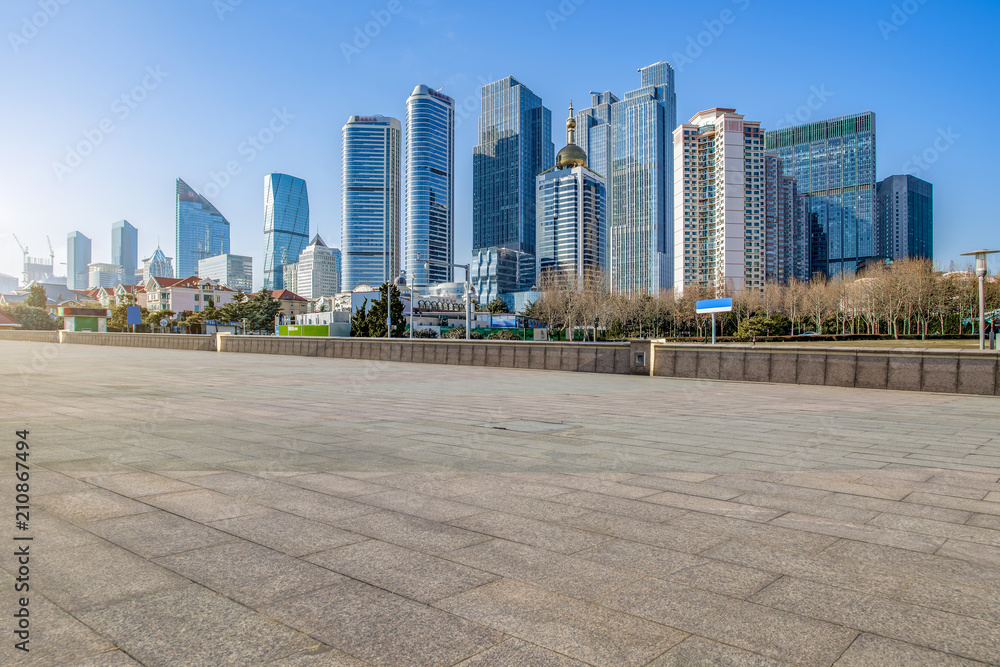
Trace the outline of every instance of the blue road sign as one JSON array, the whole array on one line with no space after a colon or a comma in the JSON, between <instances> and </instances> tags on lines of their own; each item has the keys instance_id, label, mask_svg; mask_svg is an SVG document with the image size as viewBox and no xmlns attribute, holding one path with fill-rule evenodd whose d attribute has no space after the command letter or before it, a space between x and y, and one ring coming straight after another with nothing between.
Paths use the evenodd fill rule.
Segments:
<instances>
[{"instance_id":1,"label":"blue road sign","mask_svg":"<svg viewBox=\"0 0 1000 667\"><path fill-rule=\"evenodd\" d=\"M141 314L141 308L138 306L127 306L126 309L127 325L142 325Z\"/></svg>"}]
</instances>

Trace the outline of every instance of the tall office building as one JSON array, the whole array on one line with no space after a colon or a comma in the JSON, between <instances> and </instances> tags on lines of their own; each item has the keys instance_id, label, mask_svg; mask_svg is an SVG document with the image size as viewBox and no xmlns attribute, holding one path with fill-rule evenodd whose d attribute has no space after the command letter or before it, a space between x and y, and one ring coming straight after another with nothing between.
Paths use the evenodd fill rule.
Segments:
<instances>
[{"instance_id":1,"label":"tall office building","mask_svg":"<svg viewBox=\"0 0 1000 667\"><path fill-rule=\"evenodd\" d=\"M185 278L197 275L199 259L230 253L230 224L215 207L204 197L196 192L182 180L178 178L176 184L176 278Z\"/></svg>"},{"instance_id":2,"label":"tall office building","mask_svg":"<svg viewBox=\"0 0 1000 667\"><path fill-rule=\"evenodd\" d=\"M174 274L172 258L166 257L159 245L151 257L142 259L142 283L144 284L152 277L157 277L172 278Z\"/></svg>"},{"instance_id":3,"label":"tall office building","mask_svg":"<svg viewBox=\"0 0 1000 667\"><path fill-rule=\"evenodd\" d=\"M314 299L324 296L334 297L340 291L340 277L339 254L325 244L320 235L316 234L298 259L296 270L296 288L295 293L308 299Z\"/></svg>"},{"instance_id":4,"label":"tall office building","mask_svg":"<svg viewBox=\"0 0 1000 667\"><path fill-rule=\"evenodd\" d=\"M453 281L453 267L432 264L425 268L423 260L429 259L442 264L454 264L454 150L455 104L453 99L424 85L417 85L406 102L406 187L405 202L407 275L409 284L420 288L435 284Z\"/></svg>"},{"instance_id":5,"label":"tall office building","mask_svg":"<svg viewBox=\"0 0 1000 667\"><path fill-rule=\"evenodd\" d=\"M893 175L877 183L876 220L876 255L887 259L922 258L933 260L933 185L912 175Z\"/></svg>"},{"instance_id":6,"label":"tall office building","mask_svg":"<svg viewBox=\"0 0 1000 667\"><path fill-rule=\"evenodd\" d=\"M612 155L611 106L619 100L618 96L610 91L599 92L591 92L591 107L579 111L576 116L576 136L577 144L586 154L589 167L607 180L610 176Z\"/></svg>"},{"instance_id":7,"label":"tall office building","mask_svg":"<svg viewBox=\"0 0 1000 667\"><path fill-rule=\"evenodd\" d=\"M137 229L126 220L121 220L112 224L112 263L121 266L123 281L134 285L134 278L138 264L138 246Z\"/></svg>"},{"instance_id":8,"label":"tall office building","mask_svg":"<svg viewBox=\"0 0 1000 667\"><path fill-rule=\"evenodd\" d=\"M714 108L697 114L674 131L674 286L675 293L681 295L687 287L696 285L713 290L719 297L745 287L763 289L765 280L766 200L764 141L759 122L746 120L730 108Z\"/></svg>"},{"instance_id":9,"label":"tall office building","mask_svg":"<svg viewBox=\"0 0 1000 667\"><path fill-rule=\"evenodd\" d=\"M116 264L100 263L92 263L88 265L88 289L101 288L113 288L123 283L123 275L121 266Z\"/></svg>"},{"instance_id":10,"label":"tall office building","mask_svg":"<svg viewBox=\"0 0 1000 667\"><path fill-rule=\"evenodd\" d=\"M528 289L533 285L536 221L535 198L535 178L554 164L554 146L551 139L551 111L543 106L541 98L511 76L481 87L482 109L479 121L479 144L473 148L473 252L489 248L506 249L529 255L525 263L525 270L517 273L518 284L500 287L504 292Z\"/></svg>"},{"instance_id":11,"label":"tall office building","mask_svg":"<svg viewBox=\"0 0 1000 667\"><path fill-rule=\"evenodd\" d=\"M349 291L362 284L378 286L399 276L400 270L401 127L398 119L378 115L374 116L351 116L343 129L342 233L342 290Z\"/></svg>"},{"instance_id":12,"label":"tall office building","mask_svg":"<svg viewBox=\"0 0 1000 667\"><path fill-rule=\"evenodd\" d=\"M265 176L265 203L264 226L265 241L264 262L264 290L279 290L284 288L282 267L287 263L295 262L308 243L309 237L309 208L306 182L300 178L278 173L272 173Z\"/></svg>"},{"instance_id":13,"label":"tall office building","mask_svg":"<svg viewBox=\"0 0 1000 667\"><path fill-rule=\"evenodd\" d=\"M864 112L823 121L770 131L765 134L766 150L779 156L783 163L784 173L794 178L799 192L809 195L809 218L811 241L811 270L828 276L854 273L859 262L875 256L876 140L875 114L871 112Z\"/></svg>"},{"instance_id":14,"label":"tall office building","mask_svg":"<svg viewBox=\"0 0 1000 667\"><path fill-rule=\"evenodd\" d=\"M569 117L566 122L568 144L556 155L555 166L536 177L536 273L539 284L548 279L582 288L586 282L603 288L606 276L606 180L587 166L587 155L575 142L576 123L571 103Z\"/></svg>"},{"instance_id":15,"label":"tall office building","mask_svg":"<svg viewBox=\"0 0 1000 667\"><path fill-rule=\"evenodd\" d=\"M212 279L233 290L239 290L247 294L253 292L253 280L252 257L229 254L229 253L199 260L197 277Z\"/></svg>"},{"instance_id":16,"label":"tall office building","mask_svg":"<svg viewBox=\"0 0 1000 667\"><path fill-rule=\"evenodd\" d=\"M672 286L674 278L674 244L672 219L674 214L674 152L672 148L672 133L677 124L674 70L668 62L659 62L640 69L640 88L626 93L623 99L611 105L612 154L610 180L611 185L609 227L611 286L615 291L628 292L643 290L653 293Z\"/></svg>"},{"instance_id":17,"label":"tall office building","mask_svg":"<svg viewBox=\"0 0 1000 667\"><path fill-rule=\"evenodd\" d=\"M89 271L88 266L91 262L92 256L92 240L77 230L67 235L67 286L74 290L87 290L89 283Z\"/></svg>"}]
</instances>

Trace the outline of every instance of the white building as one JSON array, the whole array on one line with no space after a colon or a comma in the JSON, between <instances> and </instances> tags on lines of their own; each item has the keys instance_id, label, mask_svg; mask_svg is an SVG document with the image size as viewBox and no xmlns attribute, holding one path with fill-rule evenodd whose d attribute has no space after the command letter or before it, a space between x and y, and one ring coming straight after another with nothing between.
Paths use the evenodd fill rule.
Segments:
<instances>
[{"instance_id":1,"label":"white building","mask_svg":"<svg viewBox=\"0 0 1000 667\"><path fill-rule=\"evenodd\" d=\"M235 291L240 290L247 294L253 291L253 282L252 257L229 254L222 254L215 256L198 260L198 277L213 279Z\"/></svg>"},{"instance_id":2,"label":"white building","mask_svg":"<svg viewBox=\"0 0 1000 667\"><path fill-rule=\"evenodd\" d=\"M681 295L687 286L698 285L712 289L720 296L745 286L763 289L765 278L765 215L766 203L764 137L759 122L749 121L729 108L714 108L696 114L689 123L678 126L674 131L674 294Z\"/></svg>"},{"instance_id":3,"label":"white building","mask_svg":"<svg viewBox=\"0 0 1000 667\"><path fill-rule=\"evenodd\" d=\"M310 243L300 255L296 264L296 271L295 289L287 288L308 299L314 299L324 296L334 296L340 291L340 271L339 252L330 248L325 244L320 236L316 234Z\"/></svg>"},{"instance_id":4,"label":"white building","mask_svg":"<svg viewBox=\"0 0 1000 667\"><path fill-rule=\"evenodd\" d=\"M160 247L158 246L151 257L142 259L142 278L141 283L144 284L152 277L174 277L174 272L172 258L167 257Z\"/></svg>"},{"instance_id":5,"label":"white building","mask_svg":"<svg viewBox=\"0 0 1000 667\"><path fill-rule=\"evenodd\" d=\"M122 267L116 264L98 263L90 263L88 266L88 285L89 289L100 288L100 287L113 288L123 282L122 273Z\"/></svg>"}]
</instances>

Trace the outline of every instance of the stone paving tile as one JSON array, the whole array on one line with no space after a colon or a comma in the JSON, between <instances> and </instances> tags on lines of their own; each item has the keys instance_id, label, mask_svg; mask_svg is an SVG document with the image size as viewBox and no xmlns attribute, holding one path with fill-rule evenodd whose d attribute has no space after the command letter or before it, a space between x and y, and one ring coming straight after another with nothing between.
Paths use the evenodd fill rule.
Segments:
<instances>
[{"instance_id":1,"label":"stone paving tile","mask_svg":"<svg viewBox=\"0 0 1000 667\"><path fill-rule=\"evenodd\" d=\"M416 550L432 554L439 554L488 541L491 537L448 525L394 512L384 511L377 511L372 513L352 517L336 522L336 526L349 531Z\"/></svg>"},{"instance_id":2,"label":"stone paving tile","mask_svg":"<svg viewBox=\"0 0 1000 667\"><path fill-rule=\"evenodd\" d=\"M376 507L304 489L298 489L290 486L282 492L253 497L253 503L262 507L263 511L274 509L316 521L332 524L351 517L378 512Z\"/></svg>"},{"instance_id":3,"label":"stone paving tile","mask_svg":"<svg viewBox=\"0 0 1000 667\"><path fill-rule=\"evenodd\" d=\"M454 667L586 667L585 663L579 661L515 638L510 638L460 663Z\"/></svg>"},{"instance_id":4,"label":"stone paving tile","mask_svg":"<svg viewBox=\"0 0 1000 667\"><path fill-rule=\"evenodd\" d=\"M90 490L65 493L34 496L33 501L36 506L64 519L77 524L111 518L138 514L155 510L149 505L135 501L103 489L91 488Z\"/></svg>"},{"instance_id":5,"label":"stone paving tile","mask_svg":"<svg viewBox=\"0 0 1000 667\"><path fill-rule=\"evenodd\" d=\"M663 492L652 496L645 497L644 501L652 503L662 504L677 508L704 512L734 518L765 522L787 513L782 510L773 510L739 502L730 502L670 492Z\"/></svg>"},{"instance_id":6,"label":"stone paving tile","mask_svg":"<svg viewBox=\"0 0 1000 667\"><path fill-rule=\"evenodd\" d=\"M367 540L362 542L313 554L304 559L310 562L408 598L421 602L428 603L495 580L498 576L446 560L377 540Z\"/></svg>"},{"instance_id":7,"label":"stone paving tile","mask_svg":"<svg viewBox=\"0 0 1000 667\"><path fill-rule=\"evenodd\" d=\"M341 575L260 545L241 540L158 558L152 561L191 580L252 608L257 608L282 599L302 594L332 585L342 579Z\"/></svg>"},{"instance_id":8,"label":"stone paving tile","mask_svg":"<svg viewBox=\"0 0 1000 667\"><path fill-rule=\"evenodd\" d=\"M706 484L649 475L639 475L623 482L627 485L658 489L664 491L668 491L723 500L729 500L742 494L741 492Z\"/></svg>"},{"instance_id":9,"label":"stone paving tile","mask_svg":"<svg viewBox=\"0 0 1000 667\"><path fill-rule=\"evenodd\" d=\"M859 568L868 569L875 567L895 568L905 571L913 571L945 581L1000 589L1000 567L969 561L939 553L934 555L903 549L845 539L839 541L824 551L824 555L847 558L857 562Z\"/></svg>"},{"instance_id":10,"label":"stone paving tile","mask_svg":"<svg viewBox=\"0 0 1000 667\"><path fill-rule=\"evenodd\" d=\"M986 514L1000 515L1000 502L991 502L987 500L975 500L921 492L913 492L903 500L907 502Z\"/></svg>"},{"instance_id":11,"label":"stone paving tile","mask_svg":"<svg viewBox=\"0 0 1000 667\"><path fill-rule=\"evenodd\" d=\"M384 665L450 665L472 656L502 641L504 633L354 580L345 579L334 586L280 602L266 609L267 615L303 631L337 649L357 658Z\"/></svg>"},{"instance_id":12,"label":"stone paving tile","mask_svg":"<svg viewBox=\"0 0 1000 667\"><path fill-rule=\"evenodd\" d=\"M383 492L354 497L353 501L379 508L419 517L433 521L447 522L465 517L482 513L482 508L460 502L443 499L403 490L390 489Z\"/></svg>"},{"instance_id":13,"label":"stone paving tile","mask_svg":"<svg viewBox=\"0 0 1000 667\"><path fill-rule=\"evenodd\" d=\"M269 663L267 667L370 667L371 663L362 661L323 644L317 645L288 657Z\"/></svg>"},{"instance_id":14,"label":"stone paving tile","mask_svg":"<svg viewBox=\"0 0 1000 667\"><path fill-rule=\"evenodd\" d=\"M513 493L500 493L491 491L482 493L478 492L459 496L452 496L454 500L484 508L544 521L557 521L563 518L582 515L588 513L587 509L563 504L553 501L565 496L557 496L551 500L520 496ZM574 495L570 493L565 495Z\"/></svg>"},{"instance_id":15,"label":"stone paving tile","mask_svg":"<svg viewBox=\"0 0 1000 667\"><path fill-rule=\"evenodd\" d=\"M1000 530L989 529L955 523L889 514L883 514L869 521L869 525L873 525L920 534L979 543L997 547L1000 547Z\"/></svg>"},{"instance_id":16,"label":"stone paving tile","mask_svg":"<svg viewBox=\"0 0 1000 667\"><path fill-rule=\"evenodd\" d=\"M179 516L158 510L142 514L105 520L87 524L87 530L146 559L200 548L234 540L233 536Z\"/></svg>"},{"instance_id":17,"label":"stone paving tile","mask_svg":"<svg viewBox=\"0 0 1000 667\"><path fill-rule=\"evenodd\" d=\"M558 496L551 499L555 503L632 518L646 522L663 522L685 514L686 510L679 509L637 500L632 500L585 491L577 491Z\"/></svg>"},{"instance_id":18,"label":"stone paving tile","mask_svg":"<svg viewBox=\"0 0 1000 667\"><path fill-rule=\"evenodd\" d=\"M194 521L203 523L241 516L265 513L267 509L258 505L234 499L229 496L210 490L202 489L191 491L183 491L144 497L143 502Z\"/></svg>"},{"instance_id":19,"label":"stone paving tile","mask_svg":"<svg viewBox=\"0 0 1000 667\"><path fill-rule=\"evenodd\" d=\"M883 667L887 665L904 665L908 667L980 667L984 663L963 658L875 635L864 633L859 636L851 646L834 665L834 667Z\"/></svg>"},{"instance_id":20,"label":"stone paving tile","mask_svg":"<svg viewBox=\"0 0 1000 667\"><path fill-rule=\"evenodd\" d=\"M584 515L564 519L561 523L586 530L626 540L668 548L687 553L698 553L716 544L725 541L727 537L668 524L654 523L631 518L597 512L591 512Z\"/></svg>"},{"instance_id":21,"label":"stone paving tile","mask_svg":"<svg viewBox=\"0 0 1000 667\"><path fill-rule=\"evenodd\" d=\"M595 562L581 557L566 556L525 545L497 539L448 553L448 559L483 571L533 584L549 590L586 600L594 599L641 578L641 574Z\"/></svg>"},{"instance_id":22,"label":"stone paving tile","mask_svg":"<svg viewBox=\"0 0 1000 667\"><path fill-rule=\"evenodd\" d=\"M642 666L687 636L678 630L613 611L597 605L510 580L501 580L439 601L435 605L461 617L469 618L550 650L593 665L613 667Z\"/></svg>"},{"instance_id":23,"label":"stone paving tile","mask_svg":"<svg viewBox=\"0 0 1000 667\"><path fill-rule=\"evenodd\" d=\"M259 664L277 659L315 644L310 638L198 585L189 585L184 588L145 595L116 604L79 613L82 621L112 641L146 667L173 667L180 664L213 665ZM183 641L179 641L178 628L183 628Z\"/></svg>"},{"instance_id":24,"label":"stone paving tile","mask_svg":"<svg viewBox=\"0 0 1000 667\"><path fill-rule=\"evenodd\" d=\"M793 663L779 661L754 653L697 636L692 636L680 643L652 662L646 667L710 667L714 666L737 667L787 667Z\"/></svg>"},{"instance_id":25,"label":"stone paving tile","mask_svg":"<svg viewBox=\"0 0 1000 667\"><path fill-rule=\"evenodd\" d=\"M944 538L922 535L826 518L790 513L771 521L773 525L851 539L860 541L864 541L929 553L936 551L944 542Z\"/></svg>"},{"instance_id":26,"label":"stone paving tile","mask_svg":"<svg viewBox=\"0 0 1000 667\"><path fill-rule=\"evenodd\" d=\"M236 498L245 500L261 495L283 493L288 487L275 481L264 479L243 473L227 471L208 475L201 475L184 480L195 486L214 491Z\"/></svg>"},{"instance_id":27,"label":"stone paving tile","mask_svg":"<svg viewBox=\"0 0 1000 667\"><path fill-rule=\"evenodd\" d=\"M732 518L697 512L690 512L668 522L672 526L699 531L717 537L723 536L740 538L777 545L806 552L819 552L837 542L836 537L785 528L771 524ZM714 543L721 543L722 539L716 539Z\"/></svg>"},{"instance_id":28,"label":"stone paving tile","mask_svg":"<svg viewBox=\"0 0 1000 667\"><path fill-rule=\"evenodd\" d=\"M946 521L954 523L965 523L972 514L970 512L945 508L922 505L900 501L893 501L846 494L829 494L824 500L825 502L852 507L879 513L895 514L939 521Z\"/></svg>"},{"instance_id":29,"label":"stone paving tile","mask_svg":"<svg viewBox=\"0 0 1000 667\"><path fill-rule=\"evenodd\" d=\"M91 657L69 663L63 663L63 667L141 667L140 663L135 661L119 649L115 649L91 656Z\"/></svg>"},{"instance_id":30,"label":"stone paving tile","mask_svg":"<svg viewBox=\"0 0 1000 667\"><path fill-rule=\"evenodd\" d=\"M381 492L387 490L381 481L377 483L372 483L326 472L303 474L287 477L283 483L326 494L345 498Z\"/></svg>"},{"instance_id":31,"label":"stone paving tile","mask_svg":"<svg viewBox=\"0 0 1000 667\"><path fill-rule=\"evenodd\" d=\"M271 512L264 514L258 514L213 522L209 525L221 531L296 557L361 541L367 539L363 536L336 528L329 525L282 512Z\"/></svg>"},{"instance_id":32,"label":"stone paving tile","mask_svg":"<svg viewBox=\"0 0 1000 667\"><path fill-rule=\"evenodd\" d=\"M966 521L966 525L992 529L996 531L1000 531L1000 516L981 514L974 514Z\"/></svg>"},{"instance_id":33,"label":"stone paving tile","mask_svg":"<svg viewBox=\"0 0 1000 667\"><path fill-rule=\"evenodd\" d=\"M990 663L1000 660L1000 625L945 612L837 588L814 582L786 577L766 588L750 600L759 604L849 627L905 642L926 646L936 650Z\"/></svg>"},{"instance_id":34,"label":"stone paving tile","mask_svg":"<svg viewBox=\"0 0 1000 667\"><path fill-rule=\"evenodd\" d=\"M106 489L120 495L132 498L140 498L144 496L155 495L179 491L193 490L198 487L170 477L144 472L133 472L109 475L105 476L89 477L87 483Z\"/></svg>"},{"instance_id":35,"label":"stone paving tile","mask_svg":"<svg viewBox=\"0 0 1000 667\"><path fill-rule=\"evenodd\" d=\"M954 539L948 539L942 547L937 551L937 555L964 560L1000 568L1000 548Z\"/></svg>"},{"instance_id":36,"label":"stone paving tile","mask_svg":"<svg viewBox=\"0 0 1000 667\"><path fill-rule=\"evenodd\" d=\"M845 505L833 504L827 501L806 500L787 497L752 493L740 496L735 502L767 508L779 511L846 521L856 523L865 523L878 515L878 512L850 507Z\"/></svg>"},{"instance_id":37,"label":"stone paving tile","mask_svg":"<svg viewBox=\"0 0 1000 667\"><path fill-rule=\"evenodd\" d=\"M501 512L487 511L478 514L449 522L451 525L475 532L564 554L570 554L611 539L607 536L562 525L540 521Z\"/></svg>"},{"instance_id":38,"label":"stone paving tile","mask_svg":"<svg viewBox=\"0 0 1000 667\"><path fill-rule=\"evenodd\" d=\"M851 643L858 633L850 629L810 618L803 614L793 614L664 581L645 579L615 592L600 600L600 604L615 609L772 658L804 665L830 665Z\"/></svg>"}]
</instances>

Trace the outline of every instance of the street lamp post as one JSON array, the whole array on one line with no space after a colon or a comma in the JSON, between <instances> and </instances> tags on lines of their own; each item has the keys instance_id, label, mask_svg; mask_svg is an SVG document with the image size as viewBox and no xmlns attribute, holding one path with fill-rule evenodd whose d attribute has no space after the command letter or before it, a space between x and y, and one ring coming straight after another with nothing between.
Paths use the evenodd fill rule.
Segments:
<instances>
[{"instance_id":1,"label":"street lamp post","mask_svg":"<svg viewBox=\"0 0 1000 667\"><path fill-rule=\"evenodd\" d=\"M980 317L979 334L979 350L985 350L985 277L987 274L987 255L994 254L1000 252L996 250L989 250L982 249L968 253L963 253L963 256L975 256L976 260L975 272L978 278L979 284L979 313Z\"/></svg>"},{"instance_id":2,"label":"street lamp post","mask_svg":"<svg viewBox=\"0 0 1000 667\"><path fill-rule=\"evenodd\" d=\"M599 317L595 317L594 320L594 342L597 342L597 332L599 324Z\"/></svg>"}]
</instances>

